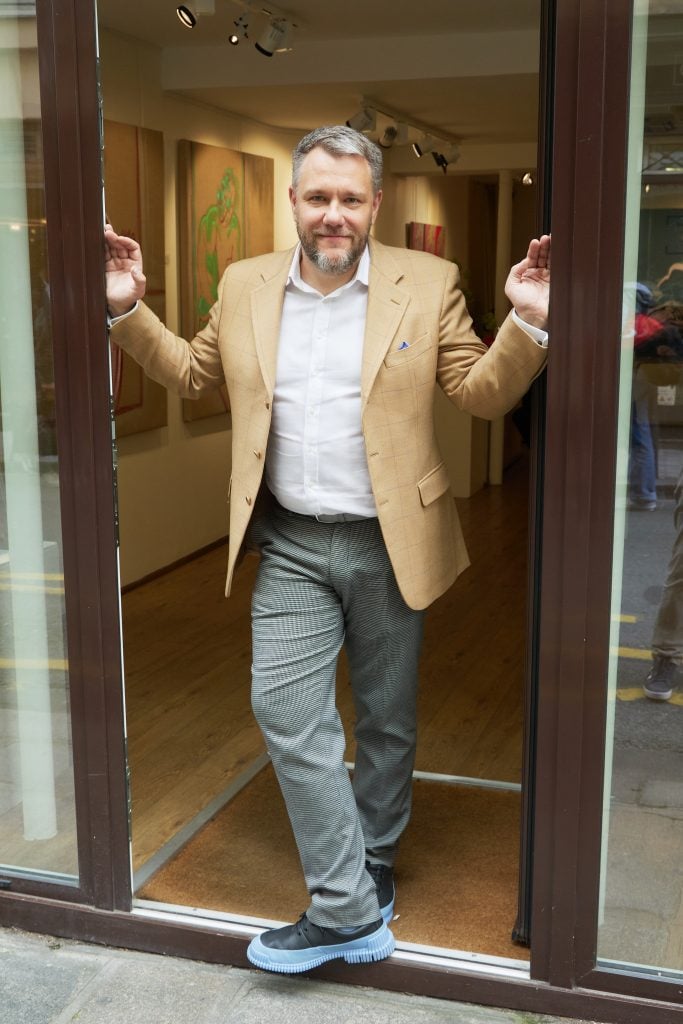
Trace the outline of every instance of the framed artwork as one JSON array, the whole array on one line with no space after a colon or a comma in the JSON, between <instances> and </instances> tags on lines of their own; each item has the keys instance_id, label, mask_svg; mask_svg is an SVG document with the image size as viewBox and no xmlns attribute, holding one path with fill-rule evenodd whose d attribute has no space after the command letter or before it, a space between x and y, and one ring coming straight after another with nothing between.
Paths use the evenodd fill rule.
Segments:
<instances>
[{"instance_id":1,"label":"framed artwork","mask_svg":"<svg viewBox=\"0 0 683 1024\"><path fill-rule=\"evenodd\" d=\"M145 302L161 319L165 319L165 281L164 272L165 254L163 188L164 174L163 137L162 132L104 120L104 168L106 213L115 230L138 241L143 249L147 282ZM165 426L167 422L167 398L165 388L147 377L137 363L112 342L112 387L116 418L116 434L120 437Z\"/></svg>"},{"instance_id":2,"label":"framed artwork","mask_svg":"<svg viewBox=\"0 0 683 1024\"><path fill-rule=\"evenodd\" d=\"M179 248L181 295L181 326L183 336L189 340L208 322L210 310L217 297L218 284L226 268L235 260L271 252L274 244L274 163L272 159L181 139L178 145L179 173ZM230 411L227 391L224 387L196 401L183 401L183 417L187 422Z\"/></svg>"},{"instance_id":3,"label":"framed artwork","mask_svg":"<svg viewBox=\"0 0 683 1024\"><path fill-rule=\"evenodd\" d=\"M431 253L443 258L445 246L445 229L439 225L434 225L417 222L409 222L406 226L406 242L407 248Z\"/></svg>"}]
</instances>

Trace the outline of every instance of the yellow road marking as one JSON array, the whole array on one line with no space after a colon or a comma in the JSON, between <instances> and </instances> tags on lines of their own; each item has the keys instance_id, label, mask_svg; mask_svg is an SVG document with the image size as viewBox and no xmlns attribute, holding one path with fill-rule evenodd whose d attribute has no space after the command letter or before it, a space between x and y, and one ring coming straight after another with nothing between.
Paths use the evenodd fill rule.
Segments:
<instances>
[{"instance_id":1,"label":"yellow road marking","mask_svg":"<svg viewBox=\"0 0 683 1024\"><path fill-rule=\"evenodd\" d=\"M68 661L64 659L50 659L46 660L38 659L12 659L0 658L0 669L43 669L68 670Z\"/></svg>"},{"instance_id":2,"label":"yellow road marking","mask_svg":"<svg viewBox=\"0 0 683 1024\"><path fill-rule=\"evenodd\" d=\"M13 572L5 570L0 571L0 578L48 580L63 580L64 578L63 574L59 573L18 572Z\"/></svg>"},{"instance_id":3,"label":"yellow road marking","mask_svg":"<svg viewBox=\"0 0 683 1024\"><path fill-rule=\"evenodd\" d=\"M612 654L618 654L618 656L623 658L648 661L652 660L652 655L650 650L646 649L626 647L620 647L616 649L611 649Z\"/></svg>"},{"instance_id":4,"label":"yellow road marking","mask_svg":"<svg viewBox=\"0 0 683 1024\"><path fill-rule=\"evenodd\" d=\"M63 595L65 592L63 587L46 587L38 585L6 583L0 583L0 591L4 591L42 593L54 595Z\"/></svg>"},{"instance_id":5,"label":"yellow road marking","mask_svg":"<svg viewBox=\"0 0 683 1024\"><path fill-rule=\"evenodd\" d=\"M629 688L617 689L616 695L617 699L621 701L630 702L641 699L648 700L641 687L637 688ZM683 706L683 693L677 692L665 703Z\"/></svg>"}]
</instances>

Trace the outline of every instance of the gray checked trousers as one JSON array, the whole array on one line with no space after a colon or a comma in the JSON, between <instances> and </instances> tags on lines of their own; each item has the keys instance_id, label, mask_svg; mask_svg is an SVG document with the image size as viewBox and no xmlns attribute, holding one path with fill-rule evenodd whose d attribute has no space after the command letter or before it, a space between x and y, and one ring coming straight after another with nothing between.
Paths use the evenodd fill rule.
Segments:
<instances>
[{"instance_id":1,"label":"gray checked trousers","mask_svg":"<svg viewBox=\"0 0 683 1024\"><path fill-rule=\"evenodd\" d=\"M392 865L400 835L409 819L416 736L416 704L418 669L424 613L410 609L400 594L376 519L327 524L277 507L253 524L251 538L262 554L252 599L252 701L287 807L311 900L307 915L320 926L345 927L369 923L380 918L374 883L365 868L365 860ZM345 739L335 700L337 659L342 645L346 647L356 714L355 736L357 747L352 783L344 763Z\"/></svg>"}]
</instances>

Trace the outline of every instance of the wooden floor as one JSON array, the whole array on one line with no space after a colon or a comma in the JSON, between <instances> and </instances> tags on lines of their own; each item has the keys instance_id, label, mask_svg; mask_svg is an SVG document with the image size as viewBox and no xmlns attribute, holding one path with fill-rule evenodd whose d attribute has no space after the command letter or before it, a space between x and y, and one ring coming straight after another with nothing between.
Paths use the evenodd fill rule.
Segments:
<instances>
[{"instance_id":1,"label":"wooden floor","mask_svg":"<svg viewBox=\"0 0 683 1024\"><path fill-rule=\"evenodd\" d=\"M257 561L253 560L241 569L230 601L223 598L224 549L218 549L124 595L123 608L134 866L139 867L211 801L265 749L250 710L250 592ZM527 481L523 464L511 470L503 487L488 488L458 505L473 566L428 612L422 661L417 765L420 770L519 782L522 746L524 632L527 542ZM340 712L350 737L352 708L345 666L341 664L338 682Z\"/></svg>"}]
</instances>

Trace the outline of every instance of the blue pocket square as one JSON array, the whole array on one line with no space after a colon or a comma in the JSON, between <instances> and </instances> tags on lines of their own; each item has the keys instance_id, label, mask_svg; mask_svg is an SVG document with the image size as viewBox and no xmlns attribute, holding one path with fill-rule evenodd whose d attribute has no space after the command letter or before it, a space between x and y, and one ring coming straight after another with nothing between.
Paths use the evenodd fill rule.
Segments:
<instances>
[{"instance_id":1,"label":"blue pocket square","mask_svg":"<svg viewBox=\"0 0 683 1024\"><path fill-rule=\"evenodd\" d=\"M398 347L398 351L403 350L408 348L410 343L404 340L401 343Z\"/></svg>"}]
</instances>

